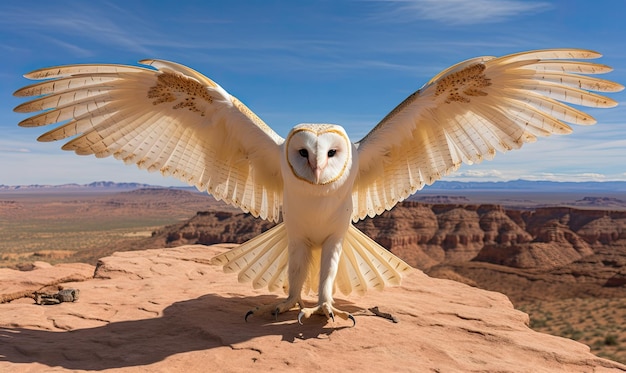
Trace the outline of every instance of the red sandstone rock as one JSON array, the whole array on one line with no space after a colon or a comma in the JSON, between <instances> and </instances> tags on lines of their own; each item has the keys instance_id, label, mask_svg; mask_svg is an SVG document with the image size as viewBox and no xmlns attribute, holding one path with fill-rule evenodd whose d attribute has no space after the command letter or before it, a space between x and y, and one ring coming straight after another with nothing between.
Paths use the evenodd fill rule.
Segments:
<instances>
[{"instance_id":1,"label":"red sandstone rock","mask_svg":"<svg viewBox=\"0 0 626 373\"><path fill-rule=\"evenodd\" d=\"M568 207L540 208L534 211L507 210L497 205L481 205L459 204L455 205L427 204L411 201L405 201L378 217L357 222L356 226L369 236L416 268L425 269L441 264L477 260L520 268L557 268L593 254L600 248L626 244L626 211L614 211L582 210ZM272 224L244 214L212 212L203 212L186 222L161 230L142 245L135 242L135 246L149 248L199 243L210 244L221 242L242 242L269 228Z\"/></svg>"},{"instance_id":2,"label":"red sandstone rock","mask_svg":"<svg viewBox=\"0 0 626 373\"><path fill-rule=\"evenodd\" d=\"M58 264L54 266L44 262L34 262L32 271L20 271L4 268L0 268L0 303L8 302L17 299L32 295L35 291L73 281L81 281L92 278L94 271L94 266L82 263L62 264Z\"/></svg>"},{"instance_id":3,"label":"red sandstone rock","mask_svg":"<svg viewBox=\"0 0 626 373\"><path fill-rule=\"evenodd\" d=\"M298 325L295 311L280 315L276 321L272 316L255 315L246 323L242 316L252 307L277 301L278 297L263 290L253 290L249 284L237 284L235 275L223 273L220 268L209 264L210 258L225 249L219 247L187 246L177 248L118 253L100 260L95 278L63 285L80 289L81 297L78 302L47 306L34 305L30 299L0 304L0 372L17 372L109 370L126 372L289 371L341 371L488 372L625 372L626 366L591 355L588 347L574 341L535 332L528 328L528 316L514 309L505 296L446 280L432 279L416 269L405 278L402 286L360 296L337 296L337 305L353 313L358 323L353 329L348 321L327 322L323 317L313 317ZM395 316L398 323L374 316L367 309L374 306Z\"/></svg>"}]
</instances>

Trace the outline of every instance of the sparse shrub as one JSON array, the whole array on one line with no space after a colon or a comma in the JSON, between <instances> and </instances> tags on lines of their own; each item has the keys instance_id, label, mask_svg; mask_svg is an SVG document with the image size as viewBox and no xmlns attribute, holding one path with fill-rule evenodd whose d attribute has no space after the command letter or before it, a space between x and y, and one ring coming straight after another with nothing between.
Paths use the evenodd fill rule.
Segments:
<instances>
[{"instance_id":1,"label":"sparse shrub","mask_svg":"<svg viewBox=\"0 0 626 373\"><path fill-rule=\"evenodd\" d=\"M543 318L531 318L530 323L530 328L533 329L543 328L547 326L547 320Z\"/></svg>"},{"instance_id":2,"label":"sparse shrub","mask_svg":"<svg viewBox=\"0 0 626 373\"><path fill-rule=\"evenodd\" d=\"M583 332L574 328L573 328L571 324L567 323L560 331L561 335L568 338L575 340L579 340L583 336Z\"/></svg>"},{"instance_id":3,"label":"sparse shrub","mask_svg":"<svg viewBox=\"0 0 626 373\"><path fill-rule=\"evenodd\" d=\"M549 321L554 319L553 316L552 312L549 311L545 313L546 320L548 320Z\"/></svg>"},{"instance_id":4,"label":"sparse shrub","mask_svg":"<svg viewBox=\"0 0 626 373\"><path fill-rule=\"evenodd\" d=\"M614 346L618 345L618 338L617 336L613 334L610 334L606 336L604 340L604 344L607 346Z\"/></svg>"}]
</instances>

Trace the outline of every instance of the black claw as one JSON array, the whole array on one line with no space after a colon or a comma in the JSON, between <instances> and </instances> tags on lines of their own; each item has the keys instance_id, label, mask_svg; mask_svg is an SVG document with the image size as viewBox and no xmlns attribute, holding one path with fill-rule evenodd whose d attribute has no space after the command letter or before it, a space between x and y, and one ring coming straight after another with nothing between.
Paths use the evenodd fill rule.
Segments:
<instances>
[{"instance_id":1,"label":"black claw","mask_svg":"<svg viewBox=\"0 0 626 373\"><path fill-rule=\"evenodd\" d=\"M275 317L275 321L278 321L278 316L280 312L279 308L276 308L272 313Z\"/></svg>"},{"instance_id":2,"label":"black claw","mask_svg":"<svg viewBox=\"0 0 626 373\"><path fill-rule=\"evenodd\" d=\"M251 310L247 312L244 319L245 319L246 323L248 318L248 317L254 313L254 312L255 311Z\"/></svg>"},{"instance_id":3,"label":"black claw","mask_svg":"<svg viewBox=\"0 0 626 373\"><path fill-rule=\"evenodd\" d=\"M348 314L348 317L351 321L352 319L353 324L352 326L353 328L356 324L356 321L354 317L352 316L354 315Z\"/></svg>"},{"instance_id":4,"label":"black claw","mask_svg":"<svg viewBox=\"0 0 626 373\"><path fill-rule=\"evenodd\" d=\"M332 320L334 323L335 321L334 314L331 312L330 311L329 316Z\"/></svg>"}]
</instances>

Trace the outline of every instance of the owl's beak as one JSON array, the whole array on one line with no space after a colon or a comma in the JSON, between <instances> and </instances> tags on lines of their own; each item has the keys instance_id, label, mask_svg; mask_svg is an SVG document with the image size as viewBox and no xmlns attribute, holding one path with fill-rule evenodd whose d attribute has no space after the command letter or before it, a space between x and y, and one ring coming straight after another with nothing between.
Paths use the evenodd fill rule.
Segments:
<instances>
[{"instance_id":1,"label":"owl's beak","mask_svg":"<svg viewBox=\"0 0 626 373\"><path fill-rule=\"evenodd\" d=\"M315 183L318 184L320 180L321 174L327 165L328 161L327 159L317 163L317 165L311 165L311 167L315 176Z\"/></svg>"},{"instance_id":2,"label":"owl's beak","mask_svg":"<svg viewBox=\"0 0 626 373\"><path fill-rule=\"evenodd\" d=\"M315 179L315 183L318 184L319 184L320 177L323 170L322 168L318 167L317 166L314 170Z\"/></svg>"}]
</instances>

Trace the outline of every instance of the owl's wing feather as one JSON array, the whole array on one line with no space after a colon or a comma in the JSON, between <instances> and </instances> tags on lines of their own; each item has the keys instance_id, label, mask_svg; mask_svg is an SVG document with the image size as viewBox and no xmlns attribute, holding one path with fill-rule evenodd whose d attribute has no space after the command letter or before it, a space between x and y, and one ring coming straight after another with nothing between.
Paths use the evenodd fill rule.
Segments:
<instances>
[{"instance_id":1,"label":"owl's wing feather","mask_svg":"<svg viewBox=\"0 0 626 373\"><path fill-rule=\"evenodd\" d=\"M218 200L222 200L264 219L278 221L282 202L282 179L280 175L280 146L284 140L273 131L248 108L207 77L187 67L172 62L157 60L145 60L140 63L156 68L115 65L72 65L40 69L25 75L29 79L42 81L15 91L16 96L38 96L32 100L15 107L16 112L42 112L22 121L20 126L33 127L54 124L60 125L39 137L39 141L53 141L74 137L62 147L82 155L111 156L150 171L159 171L166 176L170 175L210 193Z\"/></svg>"},{"instance_id":2,"label":"owl's wing feather","mask_svg":"<svg viewBox=\"0 0 626 373\"><path fill-rule=\"evenodd\" d=\"M572 132L568 124L590 125L596 123L592 117L568 104L603 108L616 106L616 101L593 92L616 92L624 89L622 85L606 80L580 74L599 74L611 71L608 66L579 60L599 58L600 54L588 50L559 49L526 52L500 57L481 57L468 60L453 66L437 75L393 110L365 137L357 143L359 158L359 173L352 193L354 209L352 219L356 221L367 216L372 217L389 209L418 190L455 170L463 163L470 164L493 158L496 153L520 148L523 144L551 134L566 134Z\"/></svg>"}]
</instances>

